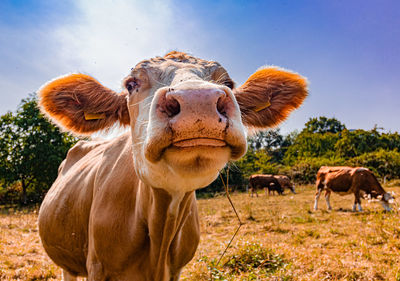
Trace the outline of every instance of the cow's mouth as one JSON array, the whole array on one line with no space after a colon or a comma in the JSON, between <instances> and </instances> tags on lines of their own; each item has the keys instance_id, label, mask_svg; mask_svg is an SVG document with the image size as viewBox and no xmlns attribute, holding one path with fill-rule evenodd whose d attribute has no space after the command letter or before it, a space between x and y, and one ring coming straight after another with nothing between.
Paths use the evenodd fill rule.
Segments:
<instances>
[{"instance_id":1,"label":"cow's mouth","mask_svg":"<svg viewBox=\"0 0 400 281\"><path fill-rule=\"evenodd\" d=\"M227 145L227 143L223 140L219 139L207 138L193 138L191 139L186 139L173 142L172 145L176 147L183 148L195 147L199 146L218 147L222 147Z\"/></svg>"},{"instance_id":2,"label":"cow's mouth","mask_svg":"<svg viewBox=\"0 0 400 281\"><path fill-rule=\"evenodd\" d=\"M203 176L212 170L214 172L220 169L229 161L232 149L228 142L220 138L194 137L195 138L178 139L174 139L170 145L161 153L163 158L169 166L174 168L175 171L179 171L185 174L190 174L196 177L201 175Z\"/></svg>"},{"instance_id":3,"label":"cow's mouth","mask_svg":"<svg viewBox=\"0 0 400 281\"><path fill-rule=\"evenodd\" d=\"M224 153L229 152L229 159L237 159L243 155L246 151L246 144L245 139L240 135L238 136L232 133L228 134L225 136L195 136L175 137L170 133L159 136L153 136L145 141L145 157L150 161L154 163L161 160L165 155L166 152L173 153L190 153L191 156L194 153L200 155L207 155L207 157L220 157L218 153Z\"/></svg>"}]
</instances>

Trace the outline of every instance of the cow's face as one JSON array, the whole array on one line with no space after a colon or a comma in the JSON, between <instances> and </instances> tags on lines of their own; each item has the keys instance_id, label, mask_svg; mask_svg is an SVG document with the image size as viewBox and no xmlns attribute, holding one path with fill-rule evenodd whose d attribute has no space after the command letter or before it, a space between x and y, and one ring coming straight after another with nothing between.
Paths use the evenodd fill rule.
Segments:
<instances>
[{"instance_id":1,"label":"cow's face","mask_svg":"<svg viewBox=\"0 0 400 281\"><path fill-rule=\"evenodd\" d=\"M274 68L261 69L252 75L245 84L237 89L225 70L218 63L203 60L178 52L172 52L162 57L140 62L123 81L123 92L117 94L101 85L91 77L79 73L60 78L45 85L40 91L42 109L59 124L79 134L86 134L112 126L116 120L131 127L134 165L137 173L141 179L149 185L171 191L187 191L206 186L216 178L220 169L230 160L239 159L246 151L246 128L261 129L275 125L286 118L290 111L299 106L307 95L305 80L298 75Z\"/></svg>"},{"instance_id":2,"label":"cow's face","mask_svg":"<svg viewBox=\"0 0 400 281\"><path fill-rule=\"evenodd\" d=\"M382 197L380 203L381 201L381 203L383 207L386 211L391 211L391 209L390 204L394 202L394 198L392 194L388 192L386 192Z\"/></svg>"},{"instance_id":3,"label":"cow's face","mask_svg":"<svg viewBox=\"0 0 400 281\"><path fill-rule=\"evenodd\" d=\"M289 184L289 188L292 193L295 194L296 194L295 188L295 184Z\"/></svg>"},{"instance_id":4,"label":"cow's face","mask_svg":"<svg viewBox=\"0 0 400 281\"><path fill-rule=\"evenodd\" d=\"M138 174L152 186L184 189L192 189L205 186L214 180L220 170L228 161L240 158L246 152L246 133L241 118L240 109L232 91L234 83L225 70L217 63L196 59L179 53L170 55L165 58L158 58L139 63L125 79L122 86L126 89L128 100L128 107L130 112L133 144L136 165Z\"/></svg>"}]
</instances>

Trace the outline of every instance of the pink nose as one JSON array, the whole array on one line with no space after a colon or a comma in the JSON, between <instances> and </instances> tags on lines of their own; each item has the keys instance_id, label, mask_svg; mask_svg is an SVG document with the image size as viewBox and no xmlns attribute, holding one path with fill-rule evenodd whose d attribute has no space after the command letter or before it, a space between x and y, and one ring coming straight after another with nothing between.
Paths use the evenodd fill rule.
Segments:
<instances>
[{"instance_id":1,"label":"pink nose","mask_svg":"<svg viewBox=\"0 0 400 281\"><path fill-rule=\"evenodd\" d=\"M198 113L203 112L207 112L207 114L216 113L224 115L225 114L224 107L224 98L226 97L226 93L223 90L211 88L213 89L197 89L183 90L171 91L166 94L166 102L165 106L168 112L170 117L177 115L182 111L190 110Z\"/></svg>"},{"instance_id":2,"label":"pink nose","mask_svg":"<svg viewBox=\"0 0 400 281\"><path fill-rule=\"evenodd\" d=\"M187 135L195 133L195 137L199 137L222 138L223 131L225 130L228 123L230 112L234 106L232 99L224 90L216 88L202 88L198 89L177 89L166 92L164 98L160 99L158 106L158 110L162 111L168 115L170 125L174 132L177 140L183 138Z\"/></svg>"}]
</instances>

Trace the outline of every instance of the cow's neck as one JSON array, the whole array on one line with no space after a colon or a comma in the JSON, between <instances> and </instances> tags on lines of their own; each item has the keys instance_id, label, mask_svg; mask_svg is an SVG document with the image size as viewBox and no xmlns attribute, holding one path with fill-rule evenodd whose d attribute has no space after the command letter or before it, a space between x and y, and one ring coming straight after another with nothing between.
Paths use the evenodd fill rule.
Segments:
<instances>
[{"instance_id":1,"label":"cow's neck","mask_svg":"<svg viewBox=\"0 0 400 281\"><path fill-rule=\"evenodd\" d=\"M172 195L166 191L161 189L149 187L143 185L144 192L146 192L148 197L147 203L152 202L144 208L146 208L148 229L150 242L150 251L149 256L151 265L154 266L152 270L154 274L154 280L167 280L164 278L171 278L170 274L171 264L175 264L174 257L172 253L176 254L177 248L182 241L180 241L182 228L186 220L191 214L193 208L196 208L195 195L194 191L186 193L180 193Z\"/></svg>"}]
</instances>

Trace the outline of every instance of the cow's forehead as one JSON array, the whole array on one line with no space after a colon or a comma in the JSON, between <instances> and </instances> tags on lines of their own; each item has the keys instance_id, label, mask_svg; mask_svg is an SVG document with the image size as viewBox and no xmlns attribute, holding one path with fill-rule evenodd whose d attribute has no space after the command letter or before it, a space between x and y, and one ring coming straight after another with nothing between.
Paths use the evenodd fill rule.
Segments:
<instances>
[{"instance_id":1,"label":"cow's forehead","mask_svg":"<svg viewBox=\"0 0 400 281\"><path fill-rule=\"evenodd\" d=\"M135 68L142 68L161 65L163 64L180 65L185 66L183 65L201 66L206 67L219 66L218 62L205 60L203 59L197 58L186 53L174 51L171 52L162 57L157 56L148 60L144 60L138 63Z\"/></svg>"},{"instance_id":2,"label":"cow's forehead","mask_svg":"<svg viewBox=\"0 0 400 281\"><path fill-rule=\"evenodd\" d=\"M157 57L142 61L137 64L131 71L134 72L139 70L144 69L158 75L162 77L178 70L186 70L194 72L200 76L206 76L211 74L217 69L221 67L219 63L214 61L210 61L194 57L185 53L173 51L167 54L163 57Z\"/></svg>"}]
</instances>

